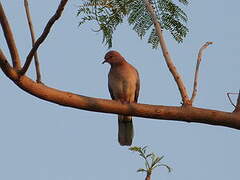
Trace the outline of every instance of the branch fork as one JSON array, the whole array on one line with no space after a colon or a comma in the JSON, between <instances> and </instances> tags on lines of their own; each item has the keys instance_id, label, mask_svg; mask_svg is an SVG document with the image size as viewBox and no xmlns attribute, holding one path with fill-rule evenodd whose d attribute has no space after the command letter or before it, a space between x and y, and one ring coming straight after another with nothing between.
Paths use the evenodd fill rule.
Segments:
<instances>
[{"instance_id":1,"label":"branch fork","mask_svg":"<svg viewBox=\"0 0 240 180\"><path fill-rule=\"evenodd\" d=\"M31 18L28 2L28 0L24 0L24 5L28 22L32 40L32 48L29 53L27 57L23 67L21 68L20 58L19 55L11 28L9 24L3 8L1 2L0 3L0 21L4 34L6 40L9 48L12 60L13 67L18 71L20 72L20 75L24 75L27 71L31 63L33 57L34 55L37 79L36 81L41 84L41 76L39 62L38 58L37 51L39 47L47 37L49 33L51 28L54 24L61 16L65 6L68 1L69 0L61 0L61 1L55 13L50 19L45 27L43 32L36 42L35 41L35 35Z\"/></svg>"},{"instance_id":2,"label":"branch fork","mask_svg":"<svg viewBox=\"0 0 240 180\"><path fill-rule=\"evenodd\" d=\"M181 95L183 104L181 105L186 106L192 106L194 100L196 96L197 91L198 79L199 66L202 58L203 52L203 50L207 48L209 45L213 43L214 42L207 42L200 48L197 60L197 64L195 74L193 91L191 99L189 97L184 83L174 64L169 52L167 45L164 39L162 30L160 22L157 19L157 17L154 8L151 3L151 0L144 0L147 10L148 10L153 22L157 35L159 38L160 45L162 50L165 61L177 85Z\"/></svg>"}]
</instances>

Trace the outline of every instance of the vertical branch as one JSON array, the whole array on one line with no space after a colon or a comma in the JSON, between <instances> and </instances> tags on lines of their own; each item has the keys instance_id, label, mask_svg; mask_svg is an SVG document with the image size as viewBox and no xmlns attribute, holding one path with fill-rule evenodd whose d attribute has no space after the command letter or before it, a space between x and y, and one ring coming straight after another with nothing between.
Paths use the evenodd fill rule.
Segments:
<instances>
[{"instance_id":1,"label":"vertical branch","mask_svg":"<svg viewBox=\"0 0 240 180\"><path fill-rule=\"evenodd\" d=\"M186 88L183 81L174 64L169 52L161 30L162 29L160 24L158 21L153 7L149 0L144 0L147 10L148 10L153 22L157 35L159 38L160 44L163 54L165 61L176 82L182 98L183 104L184 105L191 105L191 102L187 93Z\"/></svg>"},{"instance_id":2,"label":"vertical branch","mask_svg":"<svg viewBox=\"0 0 240 180\"><path fill-rule=\"evenodd\" d=\"M32 42L32 46L34 46L35 42L35 34L34 29L31 18L30 11L28 3L28 0L24 0L24 5L25 9L28 22L29 28L31 34ZM36 81L39 83L41 83L41 78L40 67L39 63L37 49L36 52L34 54L35 65L36 71Z\"/></svg>"},{"instance_id":3,"label":"vertical branch","mask_svg":"<svg viewBox=\"0 0 240 180\"><path fill-rule=\"evenodd\" d=\"M50 19L45 27L43 32L39 38L37 40L29 53L27 57L24 65L21 71L21 74L24 75L28 69L31 63L33 57L35 53L39 47L47 37L53 25L61 16L65 6L68 1L69 0L61 0L61 1L55 13Z\"/></svg>"},{"instance_id":4,"label":"vertical branch","mask_svg":"<svg viewBox=\"0 0 240 180\"><path fill-rule=\"evenodd\" d=\"M18 70L22 69L21 68L20 59L17 48L15 42L13 34L11 28L9 24L3 8L1 2L0 3L0 21L5 38L10 52L13 65L14 68Z\"/></svg>"},{"instance_id":5,"label":"vertical branch","mask_svg":"<svg viewBox=\"0 0 240 180\"><path fill-rule=\"evenodd\" d=\"M151 174L147 173L146 178L145 176L145 180L151 180Z\"/></svg>"},{"instance_id":6,"label":"vertical branch","mask_svg":"<svg viewBox=\"0 0 240 180\"><path fill-rule=\"evenodd\" d=\"M203 50L207 48L210 44L213 44L213 42L206 42L200 49L198 54L196 67L194 81L193 90L191 100L192 104L193 103L197 93L198 81L199 68L202 58L203 54Z\"/></svg>"}]
</instances>

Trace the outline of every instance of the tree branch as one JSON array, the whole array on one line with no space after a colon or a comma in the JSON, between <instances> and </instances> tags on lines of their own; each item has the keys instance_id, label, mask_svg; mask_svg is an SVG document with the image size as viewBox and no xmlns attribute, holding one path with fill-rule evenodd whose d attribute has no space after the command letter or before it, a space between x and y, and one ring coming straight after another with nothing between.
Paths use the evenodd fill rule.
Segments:
<instances>
[{"instance_id":1,"label":"tree branch","mask_svg":"<svg viewBox=\"0 0 240 180\"><path fill-rule=\"evenodd\" d=\"M159 38L160 44L163 54L165 61L176 82L182 98L183 104L184 105L191 105L191 102L189 98L187 93L186 88L183 81L174 64L169 52L161 30L162 29L160 24L157 19L154 9L149 1L150 0L144 0L147 10L148 10L151 17L157 34Z\"/></svg>"},{"instance_id":2,"label":"tree branch","mask_svg":"<svg viewBox=\"0 0 240 180\"><path fill-rule=\"evenodd\" d=\"M18 70L22 69L21 68L20 58L16 46L13 34L11 30L11 28L8 22L8 20L6 16L3 8L1 2L0 3L0 21L4 34L8 47L10 52L13 65L13 67L17 69Z\"/></svg>"},{"instance_id":3,"label":"tree branch","mask_svg":"<svg viewBox=\"0 0 240 180\"><path fill-rule=\"evenodd\" d=\"M239 91L237 101L234 112L235 112L239 113L240 111L240 89Z\"/></svg>"},{"instance_id":4,"label":"tree branch","mask_svg":"<svg viewBox=\"0 0 240 180\"><path fill-rule=\"evenodd\" d=\"M50 19L45 27L43 32L39 38L38 38L28 55L26 59L26 61L21 71L21 75L24 75L28 69L31 63L33 57L35 53L41 44L45 40L49 33L51 29L51 28L56 21L60 18L65 6L68 1L69 0L61 0L61 1L55 13Z\"/></svg>"},{"instance_id":5,"label":"tree branch","mask_svg":"<svg viewBox=\"0 0 240 180\"><path fill-rule=\"evenodd\" d=\"M24 0L24 4L26 13L29 26L29 29L31 34L32 42L32 46L34 46L35 42L35 35L33 26L30 13L28 2L28 0ZM39 63L37 49L36 52L34 54L35 65L36 71L36 78L37 76L36 81L39 83L41 83L41 78L40 67Z\"/></svg>"},{"instance_id":6,"label":"tree branch","mask_svg":"<svg viewBox=\"0 0 240 180\"><path fill-rule=\"evenodd\" d=\"M151 174L147 174L145 178L145 180L151 180Z\"/></svg>"},{"instance_id":7,"label":"tree branch","mask_svg":"<svg viewBox=\"0 0 240 180\"><path fill-rule=\"evenodd\" d=\"M236 113L232 113L206 109L198 108L190 106L183 106L179 107L173 106L164 106L158 105L138 104L134 103L128 104L123 104L117 101L97 98L88 97L75 94L48 87L43 84L35 82L26 76L20 74L9 65L0 49L0 66L5 74L18 86L25 91L32 95L44 100L57 104L64 106L91 111L98 112L119 114L136 116L141 117L166 120L180 121L202 123L206 124L217 125L234 128L240 130L240 116Z\"/></svg>"},{"instance_id":8,"label":"tree branch","mask_svg":"<svg viewBox=\"0 0 240 180\"><path fill-rule=\"evenodd\" d=\"M193 103L197 93L198 79L199 68L202 58L203 54L203 50L207 48L210 44L213 44L213 42L206 42L200 49L198 55L196 67L194 81L193 91L192 93L191 102Z\"/></svg>"},{"instance_id":9,"label":"tree branch","mask_svg":"<svg viewBox=\"0 0 240 180\"><path fill-rule=\"evenodd\" d=\"M30 32L31 34L32 42L32 46L34 46L35 42L35 34L34 29L31 18L28 2L28 0L24 0L24 5L27 18ZM41 78L40 67L39 63L37 49L36 52L34 54L35 65L36 73L36 82L41 83Z\"/></svg>"},{"instance_id":10,"label":"tree branch","mask_svg":"<svg viewBox=\"0 0 240 180\"><path fill-rule=\"evenodd\" d=\"M237 93L227 93L227 96L231 104L236 108L236 106L231 99L230 94L239 94Z\"/></svg>"}]
</instances>

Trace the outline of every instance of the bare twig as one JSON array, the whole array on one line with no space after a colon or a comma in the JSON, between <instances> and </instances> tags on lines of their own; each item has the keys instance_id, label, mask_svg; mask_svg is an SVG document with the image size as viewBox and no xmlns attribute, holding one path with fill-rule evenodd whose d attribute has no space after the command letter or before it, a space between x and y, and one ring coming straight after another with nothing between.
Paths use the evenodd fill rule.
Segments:
<instances>
[{"instance_id":1,"label":"bare twig","mask_svg":"<svg viewBox=\"0 0 240 180\"><path fill-rule=\"evenodd\" d=\"M213 42L206 42L200 49L198 54L196 67L194 81L193 91L192 93L191 102L193 103L197 93L198 79L199 68L202 58L203 54L203 50L207 48L210 44L213 44Z\"/></svg>"},{"instance_id":2,"label":"bare twig","mask_svg":"<svg viewBox=\"0 0 240 180\"><path fill-rule=\"evenodd\" d=\"M239 91L236 105L234 112L240 112L240 89Z\"/></svg>"},{"instance_id":3,"label":"bare twig","mask_svg":"<svg viewBox=\"0 0 240 180\"><path fill-rule=\"evenodd\" d=\"M35 42L35 34L34 29L31 18L28 2L28 0L24 0L24 5L25 9L28 22L29 28L31 34L32 42L32 46L34 46ZM36 71L36 81L39 83L41 83L41 78L40 67L39 63L37 49L36 52L34 54L35 65Z\"/></svg>"},{"instance_id":4,"label":"bare twig","mask_svg":"<svg viewBox=\"0 0 240 180\"><path fill-rule=\"evenodd\" d=\"M11 28L9 24L3 8L1 2L0 3L0 21L5 38L7 42L8 47L11 55L13 66L15 69L20 70L21 68L20 58L16 46L13 34L11 30Z\"/></svg>"},{"instance_id":5,"label":"bare twig","mask_svg":"<svg viewBox=\"0 0 240 180\"><path fill-rule=\"evenodd\" d=\"M240 91L239 89L239 93L227 93L227 96L230 102L235 108L233 112L240 112ZM239 95L238 96L237 100L236 105L234 104L230 96L231 95L233 94L235 95Z\"/></svg>"},{"instance_id":6,"label":"bare twig","mask_svg":"<svg viewBox=\"0 0 240 180\"><path fill-rule=\"evenodd\" d=\"M159 38L160 44L163 54L165 61L176 82L182 98L183 104L184 105L191 105L191 102L189 98L187 93L186 88L183 81L174 64L169 52L165 41L163 35L161 26L157 19L154 9L149 1L150 0L144 0L145 2L146 7L149 12L151 17L157 34Z\"/></svg>"},{"instance_id":7,"label":"bare twig","mask_svg":"<svg viewBox=\"0 0 240 180\"><path fill-rule=\"evenodd\" d=\"M237 93L227 93L227 96L231 104L236 108L236 106L231 99L230 95L233 94L239 94Z\"/></svg>"},{"instance_id":8,"label":"bare twig","mask_svg":"<svg viewBox=\"0 0 240 180\"><path fill-rule=\"evenodd\" d=\"M33 57L35 53L43 41L45 40L49 33L51 29L51 28L56 21L60 18L65 6L68 1L69 0L61 0L61 1L55 13L50 19L45 27L43 32L39 38L38 38L28 55L26 59L26 61L21 71L21 74L24 75L28 69L32 60Z\"/></svg>"}]
</instances>

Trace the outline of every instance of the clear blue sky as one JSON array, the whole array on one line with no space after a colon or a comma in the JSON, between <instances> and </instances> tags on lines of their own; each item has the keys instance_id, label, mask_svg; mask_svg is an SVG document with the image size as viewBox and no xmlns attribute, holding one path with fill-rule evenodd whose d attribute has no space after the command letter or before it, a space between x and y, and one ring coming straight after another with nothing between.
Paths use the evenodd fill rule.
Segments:
<instances>
[{"instance_id":1,"label":"clear blue sky","mask_svg":"<svg viewBox=\"0 0 240 180\"><path fill-rule=\"evenodd\" d=\"M38 99L26 93L19 88L0 72L1 91L0 96L0 179L9 180L76 180L83 179L87 180L110 179L120 180L127 179L144 179L144 175L136 172L138 168L143 167L142 161L137 155L132 153L125 147L120 147L117 141L117 115L97 113L63 107ZM239 54L240 50L239 41L239 1L228 2L224 0L216 1L203 0L201 1L192 1L186 9L189 19L188 25L190 32L183 44L177 44L167 32L165 35L169 48L175 63L185 82L189 92L191 93L197 53L201 45L207 41L214 41L213 45L206 50L200 69L199 91L194 106L229 111L234 110L226 98L226 92L236 92L239 88ZM135 131L134 146L148 145L150 149L160 155L165 155L163 162L169 164L174 170L169 175L165 169L157 169L152 179L173 180L201 180L206 179L231 180L240 178L239 172L240 132L234 129L191 123L146 119L135 117L134 122ZM100 64L108 49L101 44L102 34L91 31L92 25L86 25L78 28L77 6L80 1L72 0L68 4L60 21L56 23L44 44L39 50L43 82L49 86L83 95L110 99L107 87L107 74L110 66ZM141 77L141 90L139 99L140 103L167 105L180 105L181 99L177 88L159 50L152 50L145 40L140 40L132 30L126 24L120 26L114 34L113 49L118 50L132 64L138 69ZM4 6L14 33L21 57L23 61L30 49L31 43L22 0L8 1L1 1ZM46 1L30 1L32 15L37 35L41 33L48 19L55 11L59 0ZM0 44L5 53L9 56L2 33L0 33ZM34 79L34 71L32 70L27 74Z\"/></svg>"}]
</instances>

